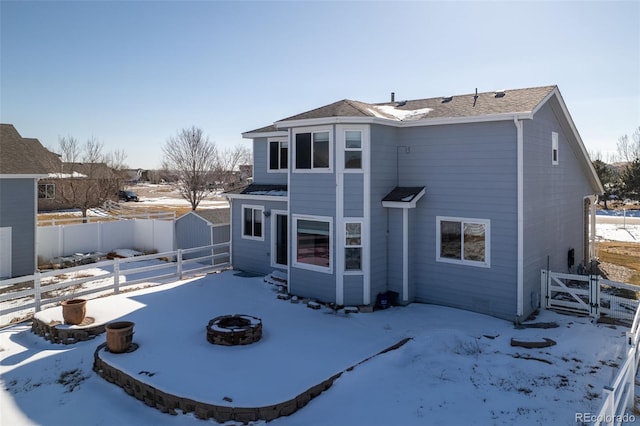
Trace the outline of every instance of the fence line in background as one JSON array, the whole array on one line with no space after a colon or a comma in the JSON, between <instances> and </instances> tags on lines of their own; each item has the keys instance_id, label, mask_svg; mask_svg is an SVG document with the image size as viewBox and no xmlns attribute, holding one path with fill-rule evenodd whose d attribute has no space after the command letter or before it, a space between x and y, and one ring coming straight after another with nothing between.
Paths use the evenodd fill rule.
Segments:
<instances>
[{"instance_id":1,"label":"fence line in background","mask_svg":"<svg viewBox=\"0 0 640 426\"><path fill-rule=\"evenodd\" d=\"M20 317L30 316L46 307L64 300L88 295L101 296L107 294L118 294L122 288L156 280L181 279L201 273L219 270L229 267L229 242L219 244L126 258L119 258L67 268L47 271L0 281L0 316L3 322L9 323L12 318L6 318L10 314L20 311ZM105 274L95 275L88 275L82 271L96 268L104 270ZM75 279L59 281L60 277L75 276ZM185 259L185 254L196 254L197 257ZM90 289L82 287L89 283L93 283ZM33 298L26 302L24 298ZM141 266L141 262L148 263Z\"/></svg>"}]
</instances>

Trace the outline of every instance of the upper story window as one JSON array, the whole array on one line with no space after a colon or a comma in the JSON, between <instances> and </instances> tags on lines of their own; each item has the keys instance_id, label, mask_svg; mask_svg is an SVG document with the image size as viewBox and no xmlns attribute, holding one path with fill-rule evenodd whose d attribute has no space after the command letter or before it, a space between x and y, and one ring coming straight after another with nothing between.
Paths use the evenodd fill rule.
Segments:
<instances>
[{"instance_id":1,"label":"upper story window","mask_svg":"<svg viewBox=\"0 0 640 426\"><path fill-rule=\"evenodd\" d=\"M464 264L473 266L490 267L490 221L482 219L469 219L445 217L437 217L437 261L452 263Z\"/></svg>"},{"instance_id":2,"label":"upper story window","mask_svg":"<svg viewBox=\"0 0 640 426\"><path fill-rule=\"evenodd\" d=\"M269 140L269 171L280 171L288 169L288 140Z\"/></svg>"},{"instance_id":3,"label":"upper story window","mask_svg":"<svg viewBox=\"0 0 640 426\"><path fill-rule=\"evenodd\" d=\"M344 165L345 169L362 169L362 132L358 130L347 130L345 133L345 163Z\"/></svg>"},{"instance_id":4,"label":"upper story window","mask_svg":"<svg viewBox=\"0 0 640 426\"><path fill-rule=\"evenodd\" d=\"M295 134L295 168L298 170L323 170L327 171L331 169L331 137L329 131L313 131L309 132L301 132Z\"/></svg>"},{"instance_id":5,"label":"upper story window","mask_svg":"<svg viewBox=\"0 0 640 426\"><path fill-rule=\"evenodd\" d=\"M558 151L558 133L554 132L552 132L552 165L557 165L559 164Z\"/></svg>"},{"instance_id":6,"label":"upper story window","mask_svg":"<svg viewBox=\"0 0 640 426\"><path fill-rule=\"evenodd\" d=\"M55 184L38 184L38 198L41 199L55 199Z\"/></svg>"}]
</instances>

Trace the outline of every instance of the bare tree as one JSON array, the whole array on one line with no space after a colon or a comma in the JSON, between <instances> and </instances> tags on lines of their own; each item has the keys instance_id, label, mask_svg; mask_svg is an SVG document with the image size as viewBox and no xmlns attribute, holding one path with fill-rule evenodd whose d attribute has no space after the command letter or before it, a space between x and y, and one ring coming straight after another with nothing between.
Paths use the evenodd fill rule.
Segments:
<instances>
[{"instance_id":1,"label":"bare tree","mask_svg":"<svg viewBox=\"0 0 640 426\"><path fill-rule=\"evenodd\" d=\"M78 162L80 158L81 153L81 149L80 144L78 140L72 136L68 136L66 137L59 138L58 142L61 159L63 162L72 163Z\"/></svg>"},{"instance_id":2,"label":"bare tree","mask_svg":"<svg viewBox=\"0 0 640 426\"><path fill-rule=\"evenodd\" d=\"M618 154L623 161L630 162L640 159L640 126L638 126L630 138L626 134L618 139L617 148Z\"/></svg>"},{"instance_id":3,"label":"bare tree","mask_svg":"<svg viewBox=\"0 0 640 426\"><path fill-rule=\"evenodd\" d=\"M218 158L216 145L204 136L200 128L193 126L178 131L176 137L170 137L163 147L163 168L177 175L179 192L183 198L190 202L192 210L196 210L197 206L207 195L207 185L211 178L211 172L215 170Z\"/></svg>"},{"instance_id":4,"label":"bare tree","mask_svg":"<svg viewBox=\"0 0 640 426\"><path fill-rule=\"evenodd\" d=\"M118 160L122 166L126 157L123 151L116 154L103 153L104 144L93 137L87 140L84 145L80 145L74 137L59 138L59 143L63 161L62 165L63 173L60 177L60 201L81 210L85 218L89 209L101 206L106 201L115 197L123 179L122 175L107 164L117 155Z\"/></svg>"},{"instance_id":5,"label":"bare tree","mask_svg":"<svg viewBox=\"0 0 640 426\"><path fill-rule=\"evenodd\" d=\"M216 169L214 171L214 180L226 189L233 186L241 178L238 176L239 170L239 166L251 163L251 152L247 147L238 145L232 148L228 148L221 152L218 157Z\"/></svg>"}]
</instances>

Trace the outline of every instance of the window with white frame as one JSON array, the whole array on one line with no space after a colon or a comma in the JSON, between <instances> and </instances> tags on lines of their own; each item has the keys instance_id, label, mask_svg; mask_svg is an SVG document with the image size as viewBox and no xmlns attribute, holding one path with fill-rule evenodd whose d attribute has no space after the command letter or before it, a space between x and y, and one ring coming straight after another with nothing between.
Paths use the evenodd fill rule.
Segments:
<instances>
[{"instance_id":1,"label":"window with white frame","mask_svg":"<svg viewBox=\"0 0 640 426\"><path fill-rule=\"evenodd\" d=\"M345 271L362 271L362 222L352 222L345 222Z\"/></svg>"},{"instance_id":2,"label":"window with white frame","mask_svg":"<svg viewBox=\"0 0 640 426\"><path fill-rule=\"evenodd\" d=\"M295 133L295 168L298 170L329 170L331 167L330 145L331 143L329 131L314 131L316 132Z\"/></svg>"},{"instance_id":3,"label":"window with white frame","mask_svg":"<svg viewBox=\"0 0 640 426\"><path fill-rule=\"evenodd\" d=\"M242 205L243 212L242 231L242 238L263 240L263 217L264 207L260 206L254 206Z\"/></svg>"},{"instance_id":4,"label":"window with white frame","mask_svg":"<svg viewBox=\"0 0 640 426\"><path fill-rule=\"evenodd\" d=\"M38 198L41 199L55 199L55 184L47 183L45 184L38 184Z\"/></svg>"},{"instance_id":5,"label":"window with white frame","mask_svg":"<svg viewBox=\"0 0 640 426\"><path fill-rule=\"evenodd\" d=\"M475 266L490 267L490 221L481 219L469 219L446 217L437 217L437 261L464 264Z\"/></svg>"},{"instance_id":6,"label":"window with white frame","mask_svg":"<svg viewBox=\"0 0 640 426\"><path fill-rule=\"evenodd\" d=\"M331 272L332 268L331 240L332 226L331 218L307 217L294 217L294 234L295 232L294 249L295 257L294 266L324 272Z\"/></svg>"},{"instance_id":7,"label":"window with white frame","mask_svg":"<svg viewBox=\"0 0 640 426\"><path fill-rule=\"evenodd\" d=\"M557 165L559 164L558 151L558 133L554 132L552 132L552 163L553 165Z\"/></svg>"},{"instance_id":8,"label":"window with white frame","mask_svg":"<svg viewBox=\"0 0 640 426\"><path fill-rule=\"evenodd\" d=\"M269 171L279 171L288 169L288 142L285 138L285 140L269 140Z\"/></svg>"},{"instance_id":9,"label":"window with white frame","mask_svg":"<svg viewBox=\"0 0 640 426\"><path fill-rule=\"evenodd\" d=\"M345 133L345 163L344 165L345 169L362 169L362 131L356 130L347 130Z\"/></svg>"}]
</instances>

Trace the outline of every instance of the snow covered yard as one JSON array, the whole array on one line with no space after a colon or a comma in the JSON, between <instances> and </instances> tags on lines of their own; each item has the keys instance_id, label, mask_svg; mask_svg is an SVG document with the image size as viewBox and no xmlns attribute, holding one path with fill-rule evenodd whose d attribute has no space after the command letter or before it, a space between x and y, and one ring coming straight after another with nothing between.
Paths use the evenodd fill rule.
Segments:
<instances>
[{"instance_id":1,"label":"snow covered yard","mask_svg":"<svg viewBox=\"0 0 640 426\"><path fill-rule=\"evenodd\" d=\"M368 425L479 424L576 424L576 413L594 413L600 408L602 387L611 382L624 351L625 328L592 323L590 319L543 312L534 322L557 323L558 328L516 328L509 322L469 312L432 305L414 304L371 313L346 314L325 308L317 311L276 298L274 287L263 283L261 277L241 277L228 272L89 301L87 313L99 322L118 319L136 322L134 340L140 347L128 355L107 354L110 361L127 373L166 391L222 405L229 399L239 406L264 405L283 400L347 368L408 336L412 340L398 349L375 357L340 376L334 385L293 415L272 421L277 425L364 424ZM89 425L204 424L191 414L172 416L146 406L92 371L93 353L105 336L68 346L52 344L31 333L29 323L0 330L0 424L5 425L44 424L78 424ZM258 343L239 347L215 347L206 341L205 325L214 316L236 313L254 315L263 319L263 338ZM541 350L510 346L511 338L523 341L554 340L558 344ZM58 316L55 308L38 315Z\"/></svg>"}]
</instances>

